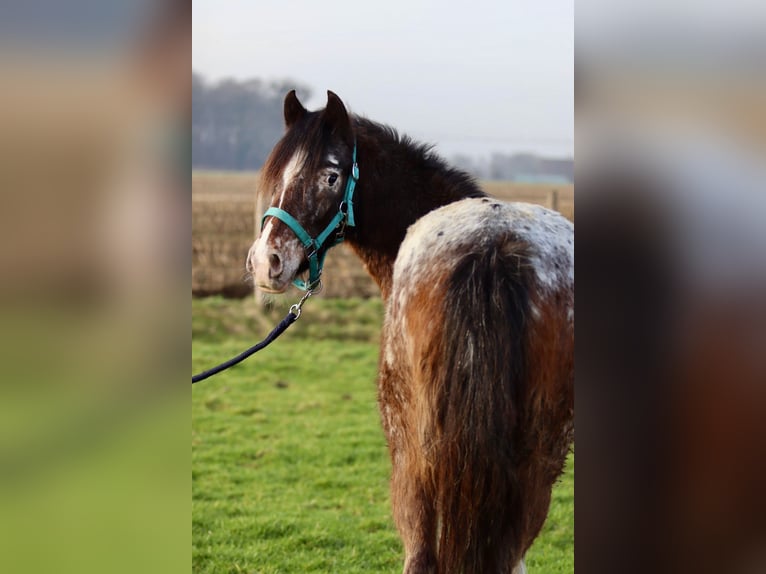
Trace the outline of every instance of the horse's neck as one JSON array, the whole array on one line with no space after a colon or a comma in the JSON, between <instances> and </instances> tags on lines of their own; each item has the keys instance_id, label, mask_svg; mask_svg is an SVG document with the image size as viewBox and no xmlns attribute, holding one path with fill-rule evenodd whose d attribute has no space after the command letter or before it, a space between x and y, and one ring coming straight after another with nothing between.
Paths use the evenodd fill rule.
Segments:
<instances>
[{"instance_id":1,"label":"horse's neck","mask_svg":"<svg viewBox=\"0 0 766 574\"><path fill-rule=\"evenodd\" d=\"M408 142L388 137L388 141L380 141L373 136L359 136L359 158L360 180L354 202L357 215L356 227L348 236L350 244L380 288L384 299L388 298L392 285L394 262L408 227L425 214L439 207L464 198L480 196L482 192L467 175L452 169L438 159L429 156L425 150Z\"/></svg>"},{"instance_id":2,"label":"horse's neck","mask_svg":"<svg viewBox=\"0 0 766 574\"><path fill-rule=\"evenodd\" d=\"M391 290L393 277L393 270L396 254L385 253L379 250L365 247L354 242L350 242L351 247L364 264L365 269L375 281L380 289L383 299L387 300Z\"/></svg>"}]
</instances>

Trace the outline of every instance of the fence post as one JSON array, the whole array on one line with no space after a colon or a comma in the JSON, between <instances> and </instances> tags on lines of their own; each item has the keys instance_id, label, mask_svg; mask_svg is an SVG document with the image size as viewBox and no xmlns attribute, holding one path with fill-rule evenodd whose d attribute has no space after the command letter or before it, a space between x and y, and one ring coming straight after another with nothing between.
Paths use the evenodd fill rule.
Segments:
<instances>
[{"instance_id":1,"label":"fence post","mask_svg":"<svg viewBox=\"0 0 766 574\"><path fill-rule=\"evenodd\" d=\"M550 202L551 208L555 211L559 211L559 190L554 188L551 192Z\"/></svg>"}]
</instances>

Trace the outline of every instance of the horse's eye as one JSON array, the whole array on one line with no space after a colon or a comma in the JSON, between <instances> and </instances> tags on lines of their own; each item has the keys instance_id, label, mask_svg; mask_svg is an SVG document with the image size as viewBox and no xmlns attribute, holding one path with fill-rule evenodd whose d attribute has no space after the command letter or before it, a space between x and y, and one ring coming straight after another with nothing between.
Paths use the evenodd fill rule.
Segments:
<instances>
[{"instance_id":1,"label":"horse's eye","mask_svg":"<svg viewBox=\"0 0 766 574\"><path fill-rule=\"evenodd\" d=\"M334 173L329 176L327 181L330 186L334 185L338 178L338 175Z\"/></svg>"}]
</instances>

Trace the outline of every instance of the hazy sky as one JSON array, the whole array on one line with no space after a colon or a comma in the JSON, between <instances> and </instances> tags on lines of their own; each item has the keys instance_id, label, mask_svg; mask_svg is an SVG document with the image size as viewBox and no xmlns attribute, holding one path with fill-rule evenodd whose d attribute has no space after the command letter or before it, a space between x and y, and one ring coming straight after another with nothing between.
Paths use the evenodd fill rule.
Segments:
<instances>
[{"instance_id":1,"label":"hazy sky","mask_svg":"<svg viewBox=\"0 0 766 574\"><path fill-rule=\"evenodd\" d=\"M195 0L193 4L193 69L209 79L233 78L292 79L310 86L314 95L306 105L310 108L323 107L327 88L335 91L352 111L391 125L420 140L434 143L447 156L461 151L476 155L487 155L492 151L533 151L556 155L573 155L573 32L574 0L439 1L395 0L368 2L346 0L296 1L280 0Z\"/></svg>"}]
</instances>

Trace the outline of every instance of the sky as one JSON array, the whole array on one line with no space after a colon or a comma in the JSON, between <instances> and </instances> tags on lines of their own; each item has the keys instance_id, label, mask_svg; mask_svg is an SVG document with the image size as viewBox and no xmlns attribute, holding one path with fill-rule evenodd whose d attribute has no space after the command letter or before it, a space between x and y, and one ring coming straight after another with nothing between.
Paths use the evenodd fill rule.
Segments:
<instances>
[{"instance_id":1,"label":"sky","mask_svg":"<svg viewBox=\"0 0 766 574\"><path fill-rule=\"evenodd\" d=\"M312 88L312 98L303 104L310 109L324 107L327 89L335 91L353 112L390 125L418 140L436 144L437 150L448 156L461 153L484 158L494 151L508 153L529 151L556 157L573 156L574 0L458 0L389 0L381 3L343 0L306 1L268 0L196 0L193 4L193 69L212 82L225 78L291 79Z\"/></svg>"}]
</instances>

